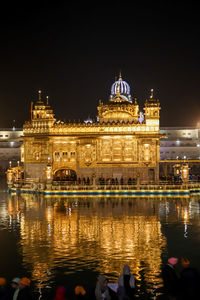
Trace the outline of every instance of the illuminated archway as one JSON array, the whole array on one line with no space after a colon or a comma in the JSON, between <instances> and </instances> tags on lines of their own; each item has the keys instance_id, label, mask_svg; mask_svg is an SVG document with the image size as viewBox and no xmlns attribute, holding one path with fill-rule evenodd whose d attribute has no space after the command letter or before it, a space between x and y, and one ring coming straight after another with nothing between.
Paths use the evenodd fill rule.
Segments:
<instances>
[{"instance_id":1,"label":"illuminated archway","mask_svg":"<svg viewBox=\"0 0 200 300\"><path fill-rule=\"evenodd\" d=\"M74 170L66 168L62 168L57 170L54 172L53 180L58 181L76 181L77 177L76 172Z\"/></svg>"}]
</instances>

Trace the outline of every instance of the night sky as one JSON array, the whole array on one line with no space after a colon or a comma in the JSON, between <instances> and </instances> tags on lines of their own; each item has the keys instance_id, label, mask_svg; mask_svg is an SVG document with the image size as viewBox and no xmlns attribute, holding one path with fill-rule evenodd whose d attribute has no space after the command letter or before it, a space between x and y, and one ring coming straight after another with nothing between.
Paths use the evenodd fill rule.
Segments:
<instances>
[{"instance_id":1,"label":"night sky","mask_svg":"<svg viewBox=\"0 0 200 300\"><path fill-rule=\"evenodd\" d=\"M155 97L159 99L161 104L161 126L195 126L200 119L200 42L199 9L191 4L167 4L163 5L164 1L160 1L163 6L147 5L142 1L132 2L132 7L124 1L117 2L112 7L97 1L89 5L85 2L77 2L73 5L58 3L50 4L46 1L36 2L30 6L31 1L25 6L16 1L16 4L9 3L0 7L0 99L1 103L0 116L0 127L10 127L15 119L15 126L20 127L30 118L30 102L37 99L37 92L40 88L44 97L48 94L50 103L54 110L56 118L62 120L85 120L88 116L95 118L97 113L96 108L100 98L104 102L108 101L111 86L121 69L123 79L130 84L132 97L137 97L141 110L152 87L155 91Z\"/></svg>"}]
</instances>

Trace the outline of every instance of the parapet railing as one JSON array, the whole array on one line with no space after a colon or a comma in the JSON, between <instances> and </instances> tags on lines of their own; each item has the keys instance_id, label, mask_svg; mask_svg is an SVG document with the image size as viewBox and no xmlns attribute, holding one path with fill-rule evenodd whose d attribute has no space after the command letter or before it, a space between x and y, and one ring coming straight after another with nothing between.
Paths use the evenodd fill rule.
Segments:
<instances>
[{"instance_id":1,"label":"parapet railing","mask_svg":"<svg viewBox=\"0 0 200 300\"><path fill-rule=\"evenodd\" d=\"M156 184L136 184L132 185L126 184L122 185L118 184L119 185L106 184L102 185L96 184L92 185L79 185L77 184L73 185L63 184L63 181L60 185L60 183L54 184L51 185L52 189L65 190L151 190L168 189L172 190L179 189L184 189L200 187L200 181L199 183L195 182L190 182L187 184L181 184L167 183L160 182Z\"/></svg>"},{"instance_id":2,"label":"parapet railing","mask_svg":"<svg viewBox=\"0 0 200 300\"><path fill-rule=\"evenodd\" d=\"M122 184L124 185L118 184L81 184L64 182L54 181L48 184L45 183L38 180L22 180L22 181L14 183L13 186L16 187L28 189L33 190L43 190L45 189L58 190L102 190L106 191L107 190L119 191L134 190L186 190L191 189L200 188L200 182L194 181L190 181L187 183L180 183L166 182L160 181L156 183L152 183L130 184Z\"/></svg>"},{"instance_id":3,"label":"parapet railing","mask_svg":"<svg viewBox=\"0 0 200 300\"><path fill-rule=\"evenodd\" d=\"M117 191L124 190L157 190L183 190L191 188L200 187L200 183L199 185L153 185L125 185L121 186L107 185L92 185L88 186L84 185L62 185L52 186L52 189L57 190L106 190L104 191L109 190Z\"/></svg>"}]
</instances>

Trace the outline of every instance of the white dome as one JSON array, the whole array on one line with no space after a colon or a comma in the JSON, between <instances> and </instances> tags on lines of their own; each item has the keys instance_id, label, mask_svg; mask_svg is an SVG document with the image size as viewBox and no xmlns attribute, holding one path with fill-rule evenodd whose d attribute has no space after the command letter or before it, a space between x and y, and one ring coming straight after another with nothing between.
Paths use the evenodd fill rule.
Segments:
<instances>
[{"instance_id":1,"label":"white dome","mask_svg":"<svg viewBox=\"0 0 200 300\"><path fill-rule=\"evenodd\" d=\"M131 102L130 87L128 83L126 81L122 80L122 79L121 75L120 75L118 80L114 82L111 88L111 97L114 98L118 91L119 92L121 96L125 96L123 98L127 99L126 100Z\"/></svg>"}]
</instances>

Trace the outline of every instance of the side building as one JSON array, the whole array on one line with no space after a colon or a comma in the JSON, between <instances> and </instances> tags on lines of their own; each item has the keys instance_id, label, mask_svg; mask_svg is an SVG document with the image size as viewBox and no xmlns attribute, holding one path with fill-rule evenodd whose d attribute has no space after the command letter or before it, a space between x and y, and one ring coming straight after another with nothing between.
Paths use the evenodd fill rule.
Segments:
<instances>
[{"instance_id":1,"label":"side building","mask_svg":"<svg viewBox=\"0 0 200 300\"><path fill-rule=\"evenodd\" d=\"M197 178L196 175L199 179L200 171L200 135L199 128L195 127L163 127L159 132L165 136L161 141L160 154L160 158L162 162L160 164L160 177L169 175L173 175L176 170L175 167L181 167L180 162L184 162L189 161L189 172L192 176L189 178L193 179Z\"/></svg>"},{"instance_id":2,"label":"side building","mask_svg":"<svg viewBox=\"0 0 200 300\"><path fill-rule=\"evenodd\" d=\"M21 158L24 163L24 174L26 179L45 180L45 169L47 164L52 166L53 180L63 180L77 178L89 178L94 181L102 177L107 180L114 178L128 180L128 178L136 178L141 182L156 182L159 178L160 142L161 136L159 132L160 104L158 100L154 98L153 91L151 89L151 95L146 101L144 107L144 116L143 118L136 99L132 100L128 83L123 81L121 75L119 79L112 85L111 94L107 103L99 101L97 121L93 122L64 123L55 119L53 111L49 104L47 99L46 104L42 99L40 93L32 111L31 121L25 123L23 127L23 144L21 150Z\"/></svg>"},{"instance_id":3,"label":"side building","mask_svg":"<svg viewBox=\"0 0 200 300\"><path fill-rule=\"evenodd\" d=\"M199 128L193 127L161 127L160 129L160 133L165 136L161 141L160 154L160 158L161 160L168 159L183 159L196 160L200 159L200 141Z\"/></svg>"},{"instance_id":4,"label":"side building","mask_svg":"<svg viewBox=\"0 0 200 300\"><path fill-rule=\"evenodd\" d=\"M5 175L5 172L7 169L10 161L12 165L16 165L18 160L19 162L21 159L21 154L20 147L22 143L22 138L23 132L22 128L18 128L12 127L14 128L0 128L0 175Z\"/></svg>"}]
</instances>

